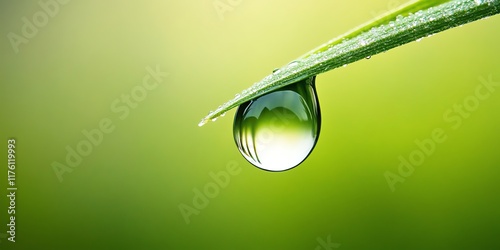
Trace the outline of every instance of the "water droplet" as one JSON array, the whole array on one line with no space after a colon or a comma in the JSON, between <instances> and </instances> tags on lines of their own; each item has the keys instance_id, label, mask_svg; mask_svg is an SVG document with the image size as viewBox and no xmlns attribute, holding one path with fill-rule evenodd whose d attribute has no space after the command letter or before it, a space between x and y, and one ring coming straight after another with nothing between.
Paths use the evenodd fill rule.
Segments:
<instances>
[{"instance_id":1,"label":"water droplet","mask_svg":"<svg viewBox=\"0 0 500 250\"><path fill-rule=\"evenodd\" d=\"M252 164L259 168L270 171L282 171L290 169L298 165L306 159L313 149L319 137L320 125L320 110L315 88L315 77L311 77L266 94L239 106L235 116L233 128L233 135L237 146L242 155Z\"/></svg>"},{"instance_id":2,"label":"water droplet","mask_svg":"<svg viewBox=\"0 0 500 250\"><path fill-rule=\"evenodd\" d=\"M295 67L299 65L299 61L293 61L289 63L288 66L289 67Z\"/></svg>"},{"instance_id":3,"label":"water droplet","mask_svg":"<svg viewBox=\"0 0 500 250\"><path fill-rule=\"evenodd\" d=\"M273 70L273 73L276 74L280 73L282 71L278 68L277 68Z\"/></svg>"},{"instance_id":4,"label":"water droplet","mask_svg":"<svg viewBox=\"0 0 500 250\"><path fill-rule=\"evenodd\" d=\"M371 56L367 56L366 59L371 59Z\"/></svg>"},{"instance_id":5,"label":"water droplet","mask_svg":"<svg viewBox=\"0 0 500 250\"><path fill-rule=\"evenodd\" d=\"M343 67L347 67L347 64L344 64Z\"/></svg>"},{"instance_id":6,"label":"water droplet","mask_svg":"<svg viewBox=\"0 0 500 250\"><path fill-rule=\"evenodd\" d=\"M202 120L198 123L198 126L201 127L206 124L207 121L204 119Z\"/></svg>"}]
</instances>

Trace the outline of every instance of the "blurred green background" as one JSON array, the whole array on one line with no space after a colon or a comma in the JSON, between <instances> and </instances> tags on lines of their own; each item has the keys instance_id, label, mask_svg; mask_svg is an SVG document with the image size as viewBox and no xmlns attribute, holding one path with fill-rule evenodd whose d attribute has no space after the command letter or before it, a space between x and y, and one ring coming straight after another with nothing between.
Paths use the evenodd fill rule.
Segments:
<instances>
[{"instance_id":1,"label":"blurred green background","mask_svg":"<svg viewBox=\"0 0 500 250\"><path fill-rule=\"evenodd\" d=\"M0 2L0 48L2 52L0 74L2 160L7 158L7 138L17 139L17 182L16 243L7 242L6 164L0 172L0 249L329 249L500 249L500 202L498 198L500 187L500 113L500 87L479 103L456 130L442 116L449 110L474 96L481 77L500 82L499 34L500 15L445 32L318 76L316 82L323 118L321 135L315 150L303 164L291 171L272 173L260 170L247 163L236 149L232 136L232 111L217 121L200 128L196 125L204 115L266 75L318 45L404 2L389 0L355 1L212 1L71 1L58 4L59 8L27 43L19 44L17 54L9 39L10 31L21 36L25 17L31 20L35 15L43 25L42 8L37 1L6 1ZM413 141L430 138L434 128L443 128L447 137L403 183L397 183L393 193L384 175L388 171L398 174L399 156L406 158L418 148ZM110 133L59 180L53 168L54 161L66 165L67 146L74 148L86 138L81 131L97 129L104 118L116 128ZM148 74L147 67L155 68L170 74L125 114L110 109L116 99L123 108L122 95L130 95ZM227 165L238 170L224 187L217 186L211 174L226 171ZM195 208L196 191L204 192L207 185L211 193L200 210ZM184 217L179 205L193 207L197 213ZM226 10L219 14L213 3Z\"/></svg>"}]
</instances>

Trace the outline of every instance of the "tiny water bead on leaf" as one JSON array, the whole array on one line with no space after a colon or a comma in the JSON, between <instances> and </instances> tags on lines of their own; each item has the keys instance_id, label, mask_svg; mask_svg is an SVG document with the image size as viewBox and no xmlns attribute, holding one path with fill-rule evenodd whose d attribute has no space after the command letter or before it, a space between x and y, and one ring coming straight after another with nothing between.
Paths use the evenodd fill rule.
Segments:
<instances>
[{"instance_id":1,"label":"tiny water bead on leaf","mask_svg":"<svg viewBox=\"0 0 500 250\"><path fill-rule=\"evenodd\" d=\"M318 139L321 125L320 109L315 87L315 76L313 76L274 91L247 102L239 106L235 116L233 128L233 135L237 146L242 155L252 164L259 168L270 171L283 171L293 168L305 160L312 151Z\"/></svg>"}]
</instances>

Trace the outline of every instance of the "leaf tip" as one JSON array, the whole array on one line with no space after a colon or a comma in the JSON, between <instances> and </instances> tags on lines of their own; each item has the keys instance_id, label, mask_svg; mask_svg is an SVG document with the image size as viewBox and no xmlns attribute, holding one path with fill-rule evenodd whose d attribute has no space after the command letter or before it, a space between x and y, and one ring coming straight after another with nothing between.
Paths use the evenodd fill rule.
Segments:
<instances>
[{"instance_id":1,"label":"leaf tip","mask_svg":"<svg viewBox=\"0 0 500 250\"><path fill-rule=\"evenodd\" d=\"M203 119L198 123L198 127L202 127L204 125L208 122L208 120L204 118L205 119Z\"/></svg>"}]
</instances>

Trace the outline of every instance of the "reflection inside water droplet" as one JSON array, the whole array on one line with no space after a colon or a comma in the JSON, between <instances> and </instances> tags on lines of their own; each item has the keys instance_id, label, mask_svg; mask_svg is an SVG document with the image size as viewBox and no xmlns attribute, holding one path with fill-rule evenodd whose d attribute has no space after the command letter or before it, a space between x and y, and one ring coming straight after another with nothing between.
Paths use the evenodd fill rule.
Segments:
<instances>
[{"instance_id":1,"label":"reflection inside water droplet","mask_svg":"<svg viewBox=\"0 0 500 250\"><path fill-rule=\"evenodd\" d=\"M261 169L272 171L282 171L290 169L298 165L306 159L313 149L319 137L320 125L320 110L315 88L315 77L311 77L279 89L240 105L235 116L233 130L233 135L237 146L242 155L251 163Z\"/></svg>"}]
</instances>

